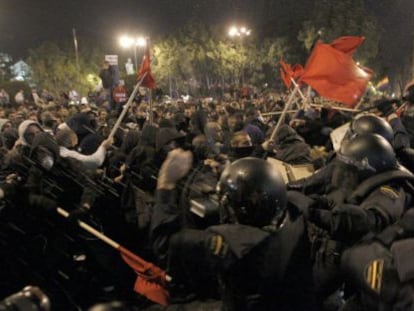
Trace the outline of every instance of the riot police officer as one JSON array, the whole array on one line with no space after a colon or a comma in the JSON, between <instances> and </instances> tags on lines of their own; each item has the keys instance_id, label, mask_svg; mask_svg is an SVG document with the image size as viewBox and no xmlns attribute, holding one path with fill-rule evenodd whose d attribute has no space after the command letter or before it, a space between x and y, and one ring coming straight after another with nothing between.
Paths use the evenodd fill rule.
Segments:
<instances>
[{"instance_id":1,"label":"riot police officer","mask_svg":"<svg viewBox=\"0 0 414 311\"><path fill-rule=\"evenodd\" d=\"M383 137L391 144L393 143L394 135L393 130L387 121L373 114L367 114L361 115L353 119L347 132L341 144L348 142L361 135L370 134L377 134ZM302 191L306 194L325 193L329 190L330 184L332 177L334 165L335 153L331 158L330 162L316 173L309 177L289 184L288 187L293 190Z\"/></svg>"},{"instance_id":2,"label":"riot police officer","mask_svg":"<svg viewBox=\"0 0 414 311\"><path fill-rule=\"evenodd\" d=\"M222 172L217 188L220 205L222 223L203 230L186 229L181 226L182 211L175 203L175 186L178 180L185 176L191 166L191 154L181 150L175 150L170 152L159 173L156 206L152 215L151 232L154 250L162 261L167 264L168 272L174 279L202 292L217 277L224 310L313 310L313 301L309 255L309 245L304 217L304 210L288 202L288 195L282 178L265 160L253 158L246 158L235 161Z\"/></svg>"},{"instance_id":3,"label":"riot police officer","mask_svg":"<svg viewBox=\"0 0 414 311\"><path fill-rule=\"evenodd\" d=\"M412 251L414 247L414 209L410 208L402 217L398 222L386 228L384 231L365 240L344 252L342 259L341 267L346 281L346 290L351 296L347 301L343 310L412 310L414 306L414 293L413 278L414 267L412 259Z\"/></svg>"},{"instance_id":4,"label":"riot police officer","mask_svg":"<svg viewBox=\"0 0 414 311\"><path fill-rule=\"evenodd\" d=\"M414 177L410 172L399 166L394 152L391 146L383 137L373 134L360 135L342 146L334 163L330 190L324 195L316 198L315 208L310 209L310 220L317 228L327 230L323 233L315 229L312 238L314 242L315 256L315 282L321 297L328 295L335 287L340 285L342 281L339 275L339 264L342 251L356 243L367 234L380 232L391 224L399 220L401 216L411 203L411 186L409 182Z\"/></svg>"}]
</instances>

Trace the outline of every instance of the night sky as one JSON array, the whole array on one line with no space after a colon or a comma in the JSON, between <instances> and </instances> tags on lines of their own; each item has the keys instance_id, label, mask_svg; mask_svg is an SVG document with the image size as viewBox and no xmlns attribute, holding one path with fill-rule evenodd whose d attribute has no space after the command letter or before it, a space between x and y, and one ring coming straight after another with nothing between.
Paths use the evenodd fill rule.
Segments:
<instances>
[{"instance_id":1,"label":"night sky","mask_svg":"<svg viewBox=\"0 0 414 311\"><path fill-rule=\"evenodd\" d=\"M104 42L106 46L117 47L117 39L122 33L139 34L145 34L154 37L172 32L196 14L206 22L215 25L223 25L224 30L232 20L243 20L254 28L260 25L260 20L263 14L263 0L146 0L14 0L0 0L0 52L10 53L15 59L28 56L27 50L38 46L44 41L59 41L72 38L72 27L76 28L79 38L90 38L96 41ZM392 66L397 61L410 56L414 42L414 0L391 0L393 4L391 8L384 5L388 0L366 0L370 9L377 17L384 30L382 35L380 61L387 66ZM282 6L284 0L280 0Z\"/></svg>"},{"instance_id":2,"label":"night sky","mask_svg":"<svg viewBox=\"0 0 414 311\"><path fill-rule=\"evenodd\" d=\"M75 28L79 37L103 41L108 45L117 46L117 39L123 33L148 35L152 37L166 34L178 28L195 14L200 13L208 23L221 23L225 18L231 21L240 10L234 8L244 6L244 11L249 11L246 6L251 6L255 1L235 0L226 1L210 0L154 0L150 1L134 0L16 0L0 0L0 50L11 54L15 57L26 57L28 48L36 47L44 41L53 41L72 38L72 28ZM207 10L209 3L213 3L215 10Z\"/></svg>"}]
</instances>

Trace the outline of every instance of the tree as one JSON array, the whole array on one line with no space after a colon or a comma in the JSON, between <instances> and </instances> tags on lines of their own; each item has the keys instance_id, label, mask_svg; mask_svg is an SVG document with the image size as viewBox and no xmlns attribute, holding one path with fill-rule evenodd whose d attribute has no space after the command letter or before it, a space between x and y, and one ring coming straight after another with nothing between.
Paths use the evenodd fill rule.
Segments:
<instances>
[{"instance_id":1,"label":"tree","mask_svg":"<svg viewBox=\"0 0 414 311\"><path fill-rule=\"evenodd\" d=\"M264 39L263 43L258 46L250 49L256 55L249 57L250 62L248 67L253 69L252 76L252 82L255 84L262 85L266 83L271 85L275 85L279 73L277 69L278 67L279 60L289 54L290 50L289 46L287 43L287 38L269 39Z\"/></svg>"},{"instance_id":2,"label":"tree","mask_svg":"<svg viewBox=\"0 0 414 311\"><path fill-rule=\"evenodd\" d=\"M97 48L84 45L79 51L79 69L77 66L73 49L70 43L64 43L61 48L56 43L46 42L39 47L29 51L29 57L26 62L31 66L33 73L33 80L39 87L47 89L51 92L56 95L63 91L67 92L72 89L76 89L81 94L86 94L89 88L96 87L96 79L92 78L99 72L99 67L102 61L103 55Z\"/></svg>"},{"instance_id":3,"label":"tree","mask_svg":"<svg viewBox=\"0 0 414 311\"><path fill-rule=\"evenodd\" d=\"M366 40L362 46L358 49L355 58L362 64L368 67L372 65L375 58L377 56L380 36L376 18L365 8L363 0L316 0L314 5L312 17L304 22L302 29L299 33L298 40L302 42L305 47L309 51L318 35L321 35L321 39L325 42L330 42L339 37L348 35L361 36L365 36Z\"/></svg>"},{"instance_id":4,"label":"tree","mask_svg":"<svg viewBox=\"0 0 414 311\"><path fill-rule=\"evenodd\" d=\"M281 56L287 52L288 48L285 39L268 39L259 43L250 38L244 42L231 40L213 29L193 22L190 27L183 28L176 34L160 40L153 45L153 71L159 86L165 89L174 89L184 93L201 94L208 94L215 85L239 84L244 70L245 81L251 83L258 83L271 82L276 76L275 71L276 65Z\"/></svg>"}]
</instances>

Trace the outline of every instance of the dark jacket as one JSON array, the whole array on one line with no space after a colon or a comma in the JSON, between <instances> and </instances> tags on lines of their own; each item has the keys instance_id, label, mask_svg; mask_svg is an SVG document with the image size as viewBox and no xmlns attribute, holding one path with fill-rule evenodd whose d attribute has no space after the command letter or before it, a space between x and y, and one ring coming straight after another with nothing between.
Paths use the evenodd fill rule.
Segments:
<instances>
[{"instance_id":1,"label":"dark jacket","mask_svg":"<svg viewBox=\"0 0 414 311\"><path fill-rule=\"evenodd\" d=\"M294 129L289 126L285 125L278 130L276 138L276 149L277 151L275 157L276 158L284 162L291 164L302 164L311 162L310 153L311 149L297 133Z\"/></svg>"},{"instance_id":2,"label":"dark jacket","mask_svg":"<svg viewBox=\"0 0 414 311\"><path fill-rule=\"evenodd\" d=\"M161 261L168 262L169 273L177 280L183 281L194 289L203 288L212 281L213 275L221 279L223 310L313 310L311 273L309 257L309 248L304 218L300 210L292 205L289 206L284 225L281 229L265 228L260 228L238 224L226 224L210 227L206 230L181 229L181 212L175 202L174 191L158 190L156 205L152 216L151 233L153 248Z\"/></svg>"},{"instance_id":3,"label":"dark jacket","mask_svg":"<svg viewBox=\"0 0 414 311\"><path fill-rule=\"evenodd\" d=\"M112 87L113 85L113 79L112 74L110 69L102 69L99 74L100 79L101 77L103 87L106 89L108 89Z\"/></svg>"},{"instance_id":4,"label":"dark jacket","mask_svg":"<svg viewBox=\"0 0 414 311\"><path fill-rule=\"evenodd\" d=\"M53 137L46 133L41 133L36 136L31 147L30 158L33 164L29 172L29 176L25 187L30 196L39 195L44 196L56 202L58 206L71 210L78 208L83 202L92 205L99 190L88 174L82 167L81 163L73 159L59 158L59 148ZM45 148L54 154L55 162L51 170L46 170L39 165L36 156L36 151L41 147Z\"/></svg>"},{"instance_id":5,"label":"dark jacket","mask_svg":"<svg viewBox=\"0 0 414 311\"><path fill-rule=\"evenodd\" d=\"M378 234L369 238L344 252L341 261L341 269L346 277L346 286L350 291L355 293L353 297L347 301L345 310L412 310L414 307L414 289L412 285L414 267L412 259L412 252L414 245L414 228L413 223L414 210L410 209L399 221Z\"/></svg>"}]
</instances>

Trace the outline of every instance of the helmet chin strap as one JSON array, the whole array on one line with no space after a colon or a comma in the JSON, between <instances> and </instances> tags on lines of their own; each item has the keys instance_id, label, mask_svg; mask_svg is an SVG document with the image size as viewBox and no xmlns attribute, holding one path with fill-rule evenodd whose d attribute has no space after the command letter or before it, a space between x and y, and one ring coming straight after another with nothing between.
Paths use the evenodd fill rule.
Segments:
<instances>
[{"instance_id":1,"label":"helmet chin strap","mask_svg":"<svg viewBox=\"0 0 414 311\"><path fill-rule=\"evenodd\" d=\"M224 194L220 201L220 222L222 223L226 223L237 224L239 223L235 213L234 209L230 206L228 196L227 194Z\"/></svg>"},{"instance_id":2,"label":"helmet chin strap","mask_svg":"<svg viewBox=\"0 0 414 311\"><path fill-rule=\"evenodd\" d=\"M287 222L289 217L286 209L285 211L284 209L283 213L280 214L275 216L272 221L269 225L263 227L263 230L274 232L284 227Z\"/></svg>"}]
</instances>

